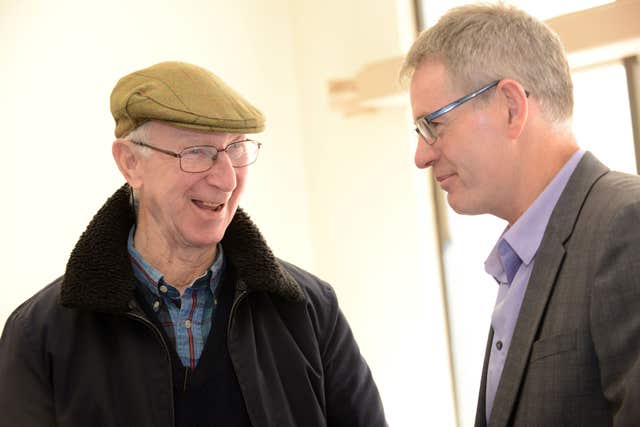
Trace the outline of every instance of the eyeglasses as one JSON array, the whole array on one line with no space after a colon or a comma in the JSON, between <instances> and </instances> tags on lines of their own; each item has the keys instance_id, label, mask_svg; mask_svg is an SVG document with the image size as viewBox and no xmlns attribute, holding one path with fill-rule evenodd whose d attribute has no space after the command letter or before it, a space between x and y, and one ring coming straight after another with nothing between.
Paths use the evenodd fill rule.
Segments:
<instances>
[{"instance_id":1,"label":"eyeglasses","mask_svg":"<svg viewBox=\"0 0 640 427\"><path fill-rule=\"evenodd\" d=\"M247 166L255 162L262 144L252 140L247 139L231 143L221 150L209 145L187 147L179 153L163 149L141 141L130 141L139 146L146 147L154 150L180 159L180 167L183 172L194 173L205 172L212 168L220 152L225 152L229 158L233 167L238 168Z\"/></svg>"},{"instance_id":2,"label":"eyeglasses","mask_svg":"<svg viewBox=\"0 0 640 427\"><path fill-rule=\"evenodd\" d=\"M421 136L428 145L433 145L439 137L432 121L470 100L496 86L501 80L496 80L494 81L447 105L433 112L418 118L415 122L416 127L415 131Z\"/></svg>"}]
</instances>

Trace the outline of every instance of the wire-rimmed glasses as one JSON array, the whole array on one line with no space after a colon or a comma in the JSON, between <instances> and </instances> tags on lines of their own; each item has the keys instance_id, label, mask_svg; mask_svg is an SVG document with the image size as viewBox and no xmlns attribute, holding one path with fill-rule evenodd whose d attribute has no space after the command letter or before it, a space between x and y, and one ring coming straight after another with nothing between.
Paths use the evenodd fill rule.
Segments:
<instances>
[{"instance_id":1,"label":"wire-rimmed glasses","mask_svg":"<svg viewBox=\"0 0 640 427\"><path fill-rule=\"evenodd\" d=\"M154 146L145 142L132 140L131 142L139 146L146 147L165 154L178 158L180 161L180 167L183 172L194 173L205 172L212 168L220 152L225 152L229 158L233 167L238 168L247 166L255 162L262 144L254 140L246 139L244 140L232 142L223 149L218 149L213 146L207 145L187 147L179 153Z\"/></svg>"}]
</instances>

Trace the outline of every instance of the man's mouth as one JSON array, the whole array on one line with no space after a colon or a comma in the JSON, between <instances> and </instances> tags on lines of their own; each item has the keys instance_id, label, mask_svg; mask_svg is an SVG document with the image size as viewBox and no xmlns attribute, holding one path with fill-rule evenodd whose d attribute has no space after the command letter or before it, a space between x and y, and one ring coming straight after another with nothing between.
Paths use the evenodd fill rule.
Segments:
<instances>
[{"instance_id":1,"label":"man's mouth","mask_svg":"<svg viewBox=\"0 0 640 427\"><path fill-rule=\"evenodd\" d=\"M447 174L438 176L436 178L437 181L441 183L448 178L456 174L452 173L451 174Z\"/></svg>"},{"instance_id":2,"label":"man's mouth","mask_svg":"<svg viewBox=\"0 0 640 427\"><path fill-rule=\"evenodd\" d=\"M211 202L193 199L193 203L197 206L202 209L210 210L216 212L218 212L224 207L225 203Z\"/></svg>"}]
</instances>

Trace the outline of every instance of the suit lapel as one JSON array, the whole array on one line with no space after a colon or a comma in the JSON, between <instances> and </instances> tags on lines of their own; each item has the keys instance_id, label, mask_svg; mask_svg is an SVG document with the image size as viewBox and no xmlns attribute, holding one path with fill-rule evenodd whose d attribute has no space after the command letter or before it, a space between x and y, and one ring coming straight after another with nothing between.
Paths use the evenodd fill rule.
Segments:
<instances>
[{"instance_id":1,"label":"suit lapel","mask_svg":"<svg viewBox=\"0 0 640 427\"><path fill-rule=\"evenodd\" d=\"M587 151L569 180L552 213L542 241L535 257L535 264L527 288L514 331L512 340L496 395L489 423L489 427L507 426L515 409L517 396L524 376L532 347L557 276L565 256L564 244L571 234L581 208L594 183L609 170Z\"/></svg>"},{"instance_id":2,"label":"suit lapel","mask_svg":"<svg viewBox=\"0 0 640 427\"><path fill-rule=\"evenodd\" d=\"M532 345L558 271L565 254L564 248L555 238L549 239L547 241L543 250L537 251L534 269L530 278L515 328L506 361L496 394L489 424L491 427L508 425L509 421L528 360Z\"/></svg>"}]
</instances>

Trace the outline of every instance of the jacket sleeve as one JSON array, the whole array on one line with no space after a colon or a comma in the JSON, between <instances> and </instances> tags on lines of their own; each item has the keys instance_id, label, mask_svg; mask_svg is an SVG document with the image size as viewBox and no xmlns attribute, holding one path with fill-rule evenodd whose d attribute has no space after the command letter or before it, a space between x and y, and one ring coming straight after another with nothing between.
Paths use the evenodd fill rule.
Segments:
<instances>
[{"instance_id":1,"label":"jacket sleeve","mask_svg":"<svg viewBox=\"0 0 640 427\"><path fill-rule=\"evenodd\" d=\"M351 330L344 315L339 308L333 290L329 288L332 302L331 307L332 311L328 318L329 322L326 339L323 344L322 357L325 369L325 387L328 421L328 427L380 427L387 426L381 400L370 370L360 352Z\"/></svg>"},{"instance_id":2,"label":"jacket sleeve","mask_svg":"<svg viewBox=\"0 0 640 427\"><path fill-rule=\"evenodd\" d=\"M5 325L0 341L0 427L18 426L25 427L47 427L56 425L55 421L50 377L44 352L40 351L27 332L23 306L11 315Z\"/></svg>"},{"instance_id":3,"label":"jacket sleeve","mask_svg":"<svg viewBox=\"0 0 640 427\"><path fill-rule=\"evenodd\" d=\"M640 346L640 201L620 209L610 223L608 234L602 243L601 252L596 273L590 307L592 335L600 369L603 394L611 404L614 426L640 425Z\"/></svg>"}]
</instances>

